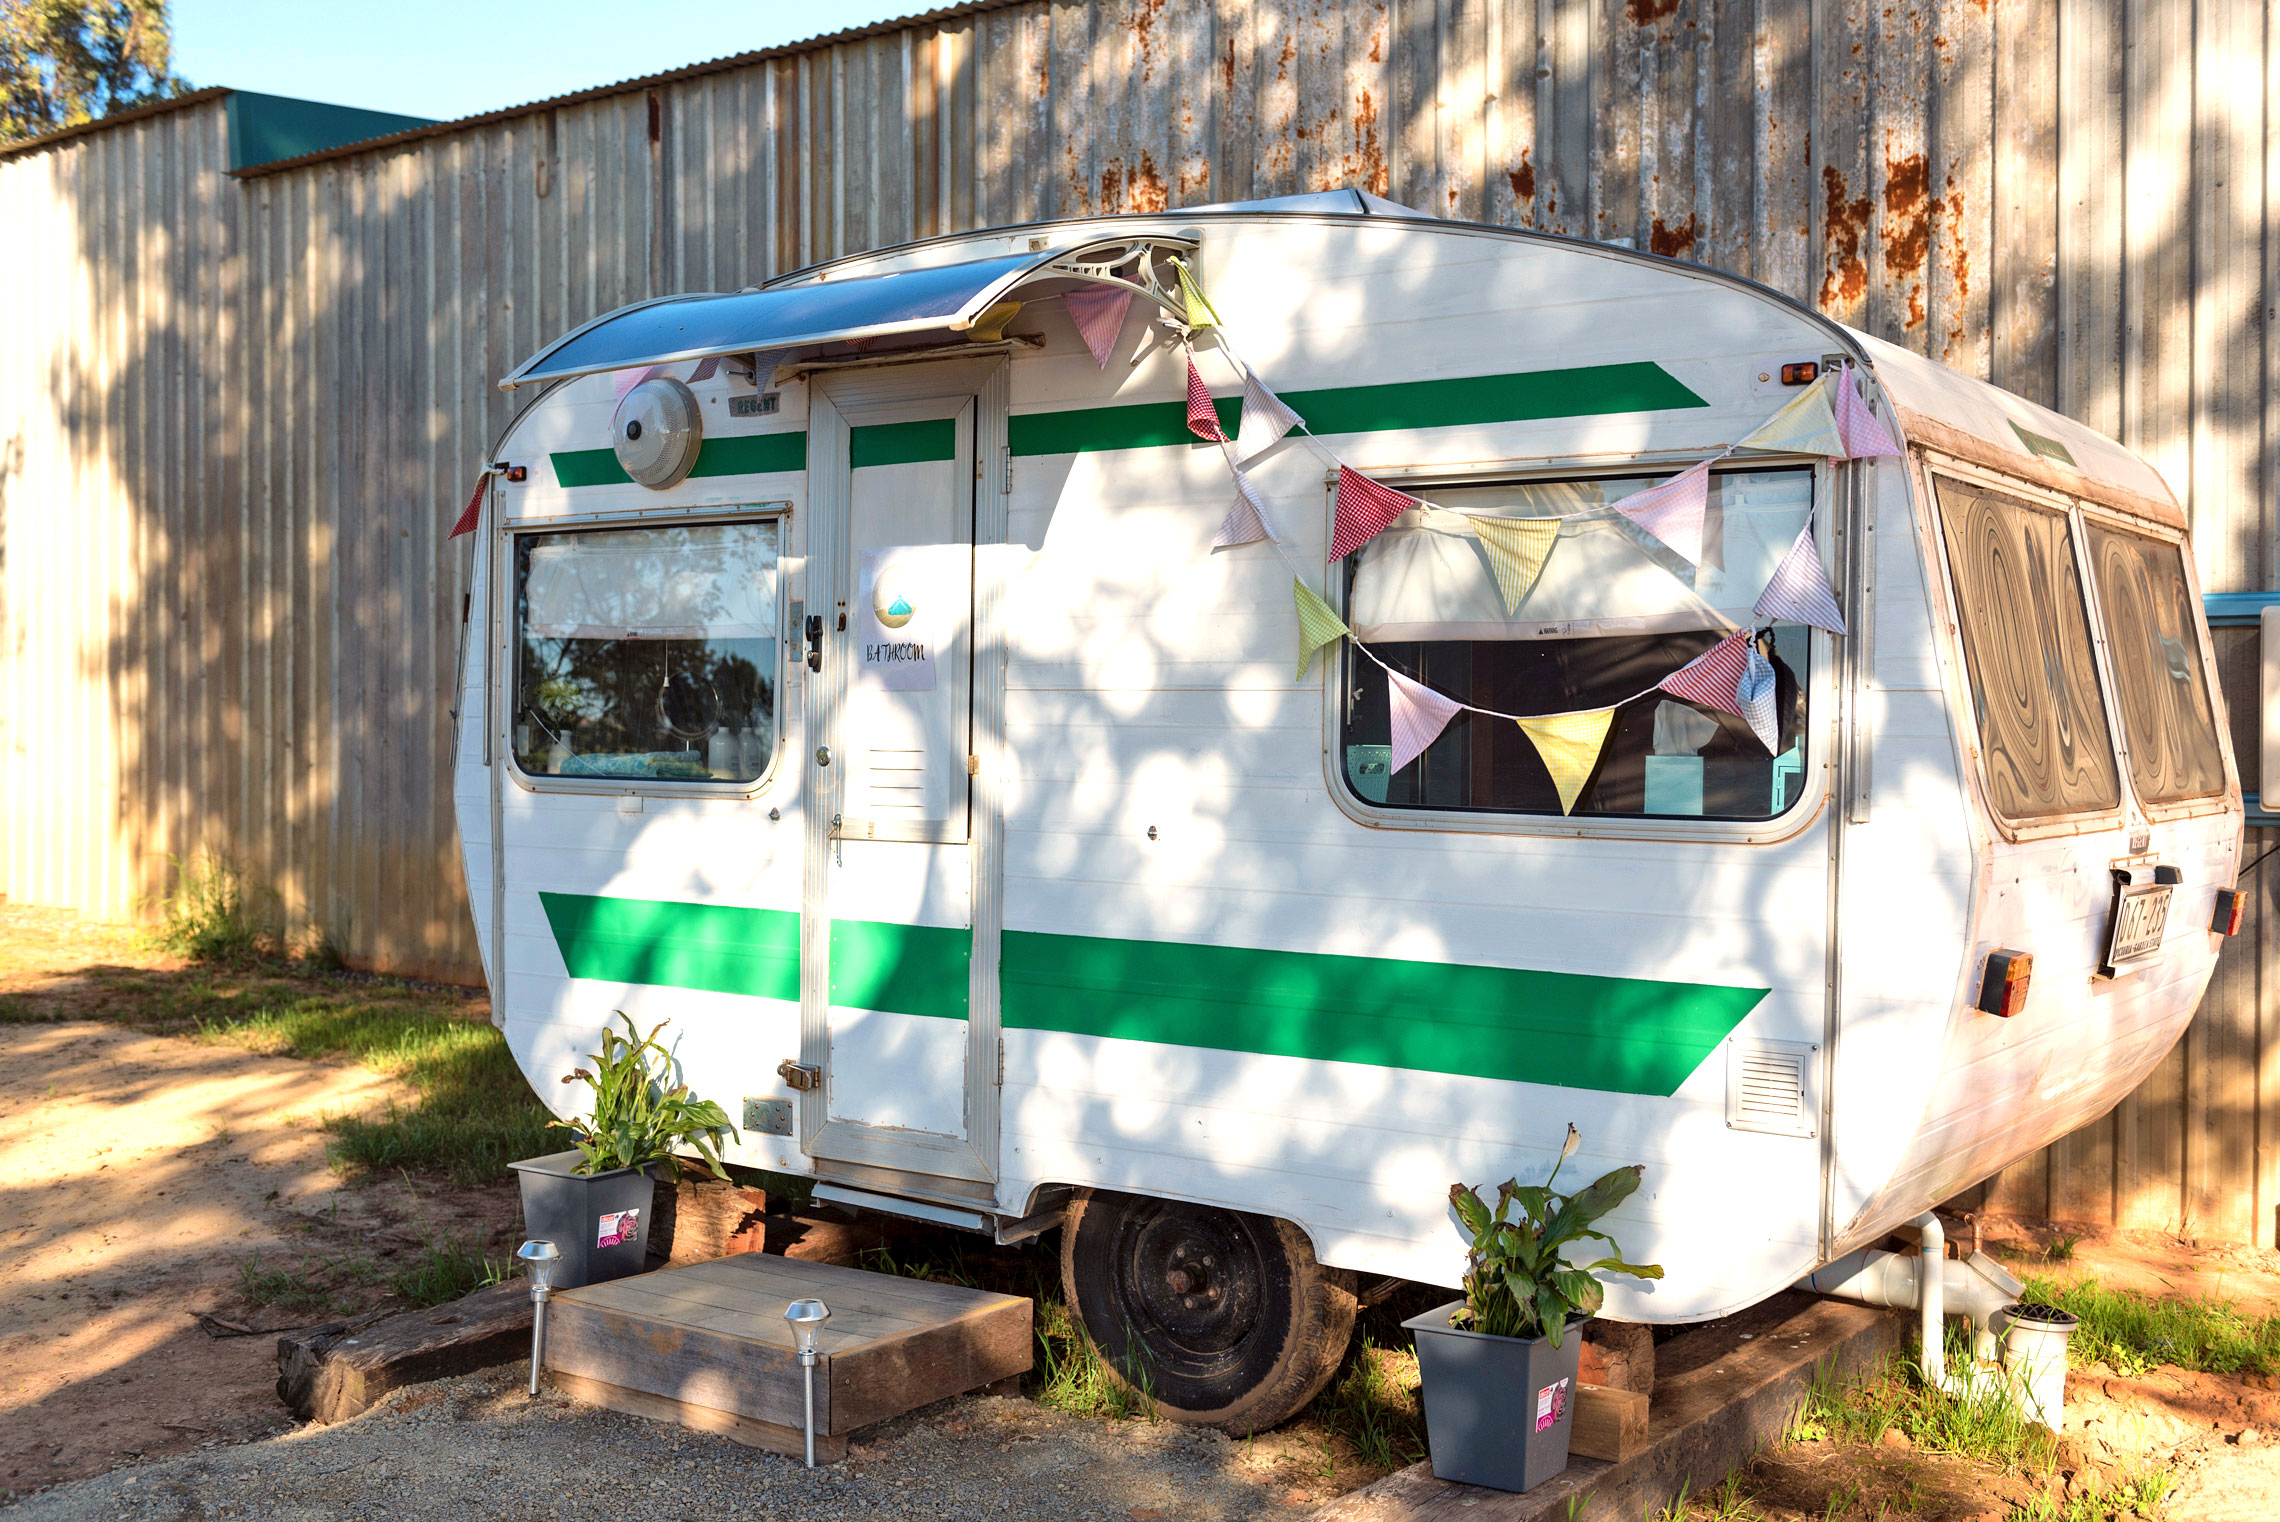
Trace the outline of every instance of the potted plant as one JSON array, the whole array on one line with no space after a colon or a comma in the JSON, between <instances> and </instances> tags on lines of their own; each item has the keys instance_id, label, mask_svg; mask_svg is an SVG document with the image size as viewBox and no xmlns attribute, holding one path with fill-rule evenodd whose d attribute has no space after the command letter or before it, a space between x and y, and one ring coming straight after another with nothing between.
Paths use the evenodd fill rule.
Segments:
<instances>
[{"instance_id":1,"label":"potted plant","mask_svg":"<svg viewBox=\"0 0 2280 1522\"><path fill-rule=\"evenodd\" d=\"M549 1124L573 1133L573 1149L511 1164L519 1174L527 1237L553 1241L561 1254L555 1287L569 1288L626 1276L641 1271L648 1233L654 1224L654 1193L659 1173L671 1174L676 1146L694 1149L718 1178L728 1179L717 1152L721 1137L738 1135L724 1110L715 1102L696 1098L686 1084L671 1083L671 1057L656 1038L665 1021L643 1036L621 1010L624 1035L605 1026L600 1049L561 1082L585 1082L595 1091L588 1115Z\"/></svg>"},{"instance_id":2,"label":"potted plant","mask_svg":"<svg viewBox=\"0 0 2280 1522\"><path fill-rule=\"evenodd\" d=\"M1579 1266L1564 1254L1571 1246L1593 1238L1618 1255L1618 1244L1592 1226L1637 1189L1643 1167L1619 1167L1573 1195L1554 1191L1558 1174L1581 1141L1574 1125L1544 1186L1501 1185L1493 1210L1467 1185L1453 1184L1448 1194L1460 1229L1470 1242L1462 1298L1402 1324L1414 1334L1433 1471L1442 1479L1514 1491L1527 1491L1566 1468L1582 1327L1603 1303L1602 1271L1660 1280L1660 1265L1633 1265L1611 1255Z\"/></svg>"}]
</instances>

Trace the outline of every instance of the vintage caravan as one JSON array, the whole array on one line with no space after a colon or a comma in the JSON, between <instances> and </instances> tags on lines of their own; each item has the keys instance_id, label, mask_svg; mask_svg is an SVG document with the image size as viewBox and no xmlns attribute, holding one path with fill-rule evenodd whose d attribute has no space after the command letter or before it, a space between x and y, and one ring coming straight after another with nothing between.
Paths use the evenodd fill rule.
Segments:
<instances>
[{"instance_id":1,"label":"vintage caravan","mask_svg":"<svg viewBox=\"0 0 2280 1522\"><path fill-rule=\"evenodd\" d=\"M665 1030L683 1072L743 1122L731 1161L814 1178L822 1196L1016 1238L1061 1225L1066 1285L1086 1326L1174 1415L1244 1431L1292 1412L1334 1367L1361 1285L1459 1278L1447 1186L1543 1175L1573 1122L1586 1170L1645 1165L1614 1235L1668 1277L1609 1285L1607 1315L1643 1323L1705 1319L1754 1302L2109 1108L2170 1048L2204 991L2230 910L2243 818L2183 514L2147 462L2066 418L1833 323L1749 281L1615 247L1433 219L1352 193L962 233L841 260L742 291L635 304L568 333L503 381L529 399L488 462L457 743L456 807L498 1023L545 1100L616 1009Z\"/></svg>"}]
</instances>

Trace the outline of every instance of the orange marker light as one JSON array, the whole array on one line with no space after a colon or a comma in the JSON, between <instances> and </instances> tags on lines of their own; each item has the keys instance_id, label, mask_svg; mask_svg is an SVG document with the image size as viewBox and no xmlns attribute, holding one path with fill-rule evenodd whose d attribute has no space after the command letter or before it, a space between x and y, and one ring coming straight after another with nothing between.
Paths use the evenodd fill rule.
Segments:
<instances>
[{"instance_id":1,"label":"orange marker light","mask_svg":"<svg viewBox=\"0 0 2280 1522\"><path fill-rule=\"evenodd\" d=\"M2013 1018L2025 1008L2032 972L2032 954L2000 948L1989 954L1980 991L1974 1007L1983 1012L2003 1018Z\"/></svg>"},{"instance_id":2,"label":"orange marker light","mask_svg":"<svg viewBox=\"0 0 2280 1522\"><path fill-rule=\"evenodd\" d=\"M1784 363L1779 370L1782 384L1789 386L1799 386L1811 384L1817 379L1820 372L1818 362L1807 362Z\"/></svg>"}]
</instances>

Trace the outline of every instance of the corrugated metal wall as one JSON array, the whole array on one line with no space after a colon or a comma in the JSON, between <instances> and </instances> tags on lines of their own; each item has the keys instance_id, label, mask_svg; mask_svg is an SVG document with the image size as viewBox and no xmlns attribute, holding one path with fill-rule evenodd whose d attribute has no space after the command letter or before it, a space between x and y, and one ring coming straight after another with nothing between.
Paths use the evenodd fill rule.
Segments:
<instances>
[{"instance_id":1,"label":"corrugated metal wall","mask_svg":"<svg viewBox=\"0 0 2280 1522\"><path fill-rule=\"evenodd\" d=\"M2190 501L2210 590L2273 584L2268 322L2279 299L2267 224L2280 200L2269 20L2250 0L1445 0L1403 4L1252 0L1033 0L979 7L518 112L237 182L224 178L221 105L206 102L0 160L0 792L0 892L115 914L164 884L166 854L218 845L364 963L466 978L478 965L453 858L440 701L456 648L463 556L440 538L507 406L490 382L548 337L612 305L657 291L732 287L829 255L970 226L1357 185L1441 214L1617 240L1754 276L1874 332L2065 410L2146 450ZM2272 1240L2280 1167L2280 1041L2264 1025L2280 904L2267 888L2192 1033L2136 1100L1991 1186L1995 1204ZM2236 705L2254 643L2226 637Z\"/></svg>"}]
</instances>

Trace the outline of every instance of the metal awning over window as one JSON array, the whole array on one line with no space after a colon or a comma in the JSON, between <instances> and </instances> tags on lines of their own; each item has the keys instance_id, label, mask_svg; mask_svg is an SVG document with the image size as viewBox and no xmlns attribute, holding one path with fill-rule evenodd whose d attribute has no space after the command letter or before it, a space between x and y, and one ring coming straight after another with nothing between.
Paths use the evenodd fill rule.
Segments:
<instances>
[{"instance_id":1,"label":"metal awning over window","mask_svg":"<svg viewBox=\"0 0 2280 1522\"><path fill-rule=\"evenodd\" d=\"M732 294L691 295L632 305L604 315L531 357L500 383L502 390L536 382L712 356L849 343L912 334L965 332L1018 290L1061 282L1129 288L1177 315L1183 313L1170 261L1194 253L1193 240L1147 236L1118 238L949 265L843 279L822 279Z\"/></svg>"}]
</instances>

